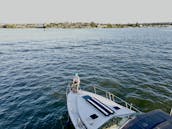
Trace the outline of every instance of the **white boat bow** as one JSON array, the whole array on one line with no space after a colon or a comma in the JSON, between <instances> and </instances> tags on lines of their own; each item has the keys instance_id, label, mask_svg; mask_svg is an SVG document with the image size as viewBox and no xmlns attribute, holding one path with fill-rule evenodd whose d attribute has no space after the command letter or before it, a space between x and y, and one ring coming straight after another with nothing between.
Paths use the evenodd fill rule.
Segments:
<instances>
[{"instance_id":1,"label":"white boat bow","mask_svg":"<svg viewBox=\"0 0 172 129\"><path fill-rule=\"evenodd\" d=\"M115 129L119 129L117 128L121 127L131 119L130 115L131 116L133 116L138 113L142 113L140 111L135 108L134 107L118 97L113 95L113 97L112 98L112 94L109 94L110 99L106 97L104 97L95 93L90 92L82 90L81 89L76 92L78 93L71 91L69 86L69 90L67 93L67 104L68 112L72 122L74 125L76 129L95 129L100 128L106 126L112 127ZM125 104L125 106L122 106L111 99L115 97L119 100ZM109 124L111 120L114 121L116 120L116 124L112 123L112 125L109 125ZM99 89L95 87L94 87L94 89ZM106 92L106 96L108 93L109 92Z\"/></svg>"},{"instance_id":2,"label":"white boat bow","mask_svg":"<svg viewBox=\"0 0 172 129\"><path fill-rule=\"evenodd\" d=\"M69 85L66 92L68 113L73 124L76 129L172 129L172 116L160 110L155 110L147 113L143 113L136 108L131 104L128 103L122 99L109 92L103 90L97 87L93 87L93 91L95 92L90 92L83 90L79 89L80 80L77 74L77 79L74 80L72 85ZM103 94L97 94L98 90L105 93L104 97ZM170 114L172 115L172 110Z\"/></svg>"}]
</instances>

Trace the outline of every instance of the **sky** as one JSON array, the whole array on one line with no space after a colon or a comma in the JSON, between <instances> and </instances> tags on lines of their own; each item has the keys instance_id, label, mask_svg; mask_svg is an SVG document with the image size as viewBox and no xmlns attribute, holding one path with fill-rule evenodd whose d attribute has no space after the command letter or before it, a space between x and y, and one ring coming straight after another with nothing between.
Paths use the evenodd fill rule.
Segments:
<instances>
[{"instance_id":1,"label":"sky","mask_svg":"<svg viewBox=\"0 0 172 129\"><path fill-rule=\"evenodd\" d=\"M137 23L154 22L172 22L172 0L0 0L0 23L39 23L62 22L91 22L91 21L99 23L134 23L139 22Z\"/></svg>"}]
</instances>

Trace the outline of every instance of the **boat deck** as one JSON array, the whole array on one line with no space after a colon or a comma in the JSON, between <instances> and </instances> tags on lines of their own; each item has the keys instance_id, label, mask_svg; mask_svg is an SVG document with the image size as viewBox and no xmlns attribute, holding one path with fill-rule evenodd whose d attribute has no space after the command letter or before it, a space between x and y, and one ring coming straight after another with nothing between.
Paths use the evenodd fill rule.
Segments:
<instances>
[{"instance_id":1,"label":"boat deck","mask_svg":"<svg viewBox=\"0 0 172 129\"><path fill-rule=\"evenodd\" d=\"M82 128L95 129L100 127L105 123L111 119L115 117L123 117L128 116L135 113L135 111L131 110L116 103L106 98L96 94L90 92L79 90L78 93L75 93L71 92L67 95L68 107L68 111L71 117L72 122L74 123L76 128L80 129ZM114 127L116 126L115 124Z\"/></svg>"}]
</instances>

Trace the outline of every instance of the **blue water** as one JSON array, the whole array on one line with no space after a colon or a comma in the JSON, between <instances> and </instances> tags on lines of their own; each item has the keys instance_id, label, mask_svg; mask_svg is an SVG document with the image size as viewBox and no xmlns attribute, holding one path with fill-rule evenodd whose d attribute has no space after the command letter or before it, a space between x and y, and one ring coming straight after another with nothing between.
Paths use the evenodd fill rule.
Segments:
<instances>
[{"instance_id":1,"label":"blue water","mask_svg":"<svg viewBox=\"0 0 172 129\"><path fill-rule=\"evenodd\" d=\"M45 29L0 29L0 129L60 129L64 127L65 122L67 119L66 113L67 113L65 93L65 89L70 80L76 72L81 76L81 87L86 89L93 85L99 86L121 97L136 106L142 111L146 112L158 108L168 112L172 106L172 28L128 28L126 29Z\"/></svg>"}]
</instances>

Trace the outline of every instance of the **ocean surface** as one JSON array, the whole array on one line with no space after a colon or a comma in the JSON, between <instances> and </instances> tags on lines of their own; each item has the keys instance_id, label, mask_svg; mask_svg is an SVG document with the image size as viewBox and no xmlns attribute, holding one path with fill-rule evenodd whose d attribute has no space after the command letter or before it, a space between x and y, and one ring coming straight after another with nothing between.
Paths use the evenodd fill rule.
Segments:
<instances>
[{"instance_id":1,"label":"ocean surface","mask_svg":"<svg viewBox=\"0 0 172 129\"><path fill-rule=\"evenodd\" d=\"M143 112L146 112L155 109L161 109L169 113L172 106L172 28L127 28L125 29L41 29L0 29L0 129L57 129L66 128L68 116L67 117L66 96L65 97L66 87L73 77L75 73L78 73L81 79L81 88L88 89L92 86L98 86L109 91L131 103Z\"/></svg>"}]
</instances>

